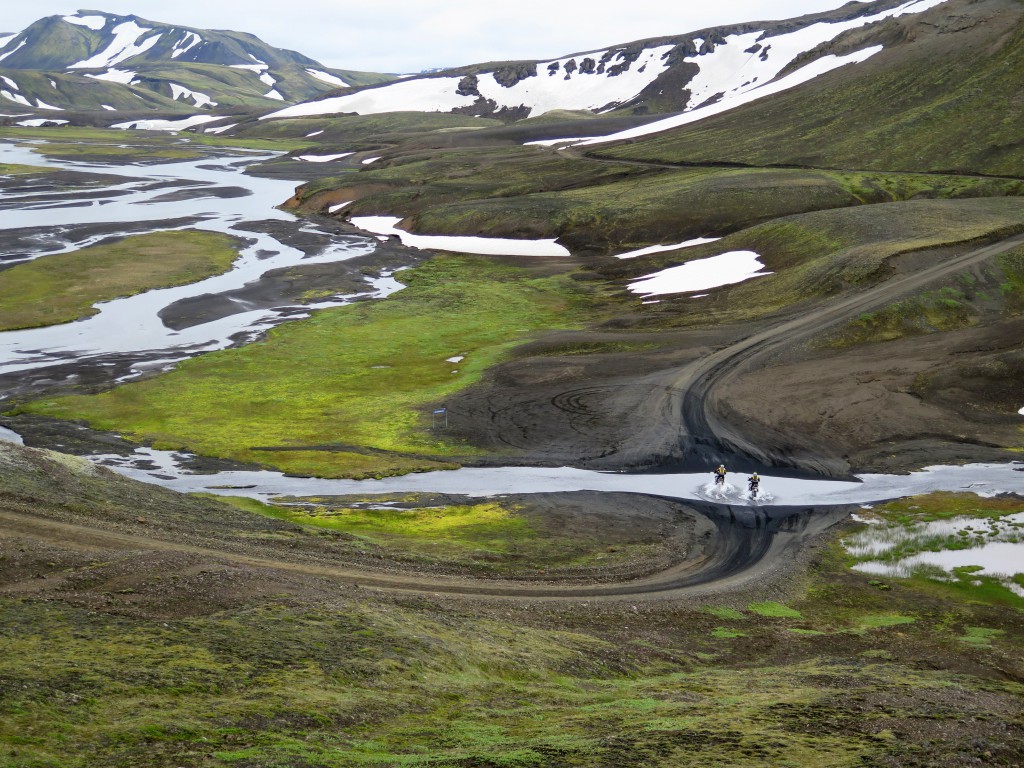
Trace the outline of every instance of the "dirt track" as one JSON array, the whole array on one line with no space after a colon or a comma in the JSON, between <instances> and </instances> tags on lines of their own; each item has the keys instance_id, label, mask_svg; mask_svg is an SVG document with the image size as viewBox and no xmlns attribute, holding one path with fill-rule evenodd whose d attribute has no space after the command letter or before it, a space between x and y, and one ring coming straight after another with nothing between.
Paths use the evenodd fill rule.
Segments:
<instances>
[{"instance_id":1,"label":"dirt track","mask_svg":"<svg viewBox=\"0 0 1024 768\"><path fill-rule=\"evenodd\" d=\"M829 514L811 514L811 510L778 509L767 512L724 508L716 515L708 515L713 531L704 545L676 566L649 577L621 583L585 585L531 584L452 577L386 573L352 566L338 566L281 557L276 552L266 557L241 552L215 541L209 547L152 535L130 534L98 526L54 520L8 510L0 510L0 529L4 538L16 540L27 538L75 550L133 552L170 552L223 562L250 569L263 569L344 582L354 586L398 592L423 593L534 601L565 600L626 600L672 598L687 595L717 593L742 586L763 576L783 555L795 555L804 542L846 516L846 511L834 510ZM5 586L6 592L36 592L42 586L36 577Z\"/></svg>"},{"instance_id":2,"label":"dirt track","mask_svg":"<svg viewBox=\"0 0 1024 768\"><path fill-rule=\"evenodd\" d=\"M769 468L811 476L848 477L852 470L879 470L874 464L853 466L833 444L804 431L783 432L793 424L783 421L752 425L749 415L763 398L785 399L786 394L773 392L773 375L764 374L759 381L760 391L743 391L749 402L730 401L724 396L744 375L764 369L769 358L797 348L817 334L1024 244L1024 235L1015 235L907 274L896 276L877 286L777 320L773 324L744 331L733 328L661 332L657 351L557 356L538 346L535 356L518 359L493 371L483 384L455 397L449 408L460 437L499 451L516 450L510 463L555 465L566 464L604 470L671 469L681 471L701 471L722 461L740 471ZM908 439L919 443L908 461L919 466L964 455L966 441L951 443L938 453L933 445L922 445L930 424L918 423ZM561 335L552 346L601 342L642 343L646 337L631 331ZM809 420L829 403L817 400L793 405ZM846 370L857 353L857 349L827 363L829 367ZM999 449L979 447L978 460L1006 459ZM953 419L952 436L969 431ZM897 465L885 469L905 470L912 467Z\"/></svg>"}]
</instances>

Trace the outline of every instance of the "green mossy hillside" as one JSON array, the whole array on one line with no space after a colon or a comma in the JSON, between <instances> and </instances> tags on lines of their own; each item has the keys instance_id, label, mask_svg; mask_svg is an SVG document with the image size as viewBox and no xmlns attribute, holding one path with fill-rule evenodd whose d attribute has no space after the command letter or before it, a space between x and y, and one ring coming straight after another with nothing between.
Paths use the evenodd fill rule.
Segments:
<instances>
[{"instance_id":1,"label":"green mossy hillside","mask_svg":"<svg viewBox=\"0 0 1024 768\"><path fill-rule=\"evenodd\" d=\"M755 319L807 301L839 295L856 287L876 284L894 274L900 259L912 256L920 265L1024 230L1024 198L981 198L956 200L913 200L816 212L779 219L735 233L715 243L623 261L601 267L602 273L625 286L629 280L689 261L731 251L754 250L772 274L712 291L710 296L699 301L691 301L686 294L665 297L647 310L648 322L657 325L689 325ZM936 301L953 301L937 290Z\"/></svg>"},{"instance_id":2,"label":"green mossy hillside","mask_svg":"<svg viewBox=\"0 0 1024 768\"><path fill-rule=\"evenodd\" d=\"M592 150L594 154L622 159L674 163L710 163L726 161L754 165L792 165L839 168L865 168L889 171L955 171L1024 177L1024 146L1020 139L1020 84L1024 79L1024 19L1019 2L963 3L943 21L949 28L937 33L933 22L920 21L921 28L901 33L893 29L894 40L926 38L920 45L900 45L892 58L883 52L875 58L799 87L678 129Z\"/></svg>"},{"instance_id":3,"label":"green mossy hillside","mask_svg":"<svg viewBox=\"0 0 1024 768\"><path fill-rule=\"evenodd\" d=\"M386 164L312 182L302 187L294 203L304 210L320 211L341 199L354 200L343 215L389 214L407 217L407 227L421 233L480 235L502 237L556 237L573 249L616 253L652 243L678 241L700 236L722 235L774 219L805 212L918 199L957 199L1024 195L1024 180L965 176L764 168L707 167L678 169L588 160L571 154L526 147L490 148L420 151L409 149L391 156Z\"/></svg>"}]
</instances>

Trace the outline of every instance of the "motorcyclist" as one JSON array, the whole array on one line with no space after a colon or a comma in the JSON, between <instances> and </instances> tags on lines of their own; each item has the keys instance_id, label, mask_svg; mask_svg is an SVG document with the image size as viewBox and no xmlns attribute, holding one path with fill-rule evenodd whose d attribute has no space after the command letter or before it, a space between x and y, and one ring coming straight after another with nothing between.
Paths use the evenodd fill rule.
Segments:
<instances>
[{"instance_id":1,"label":"motorcyclist","mask_svg":"<svg viewBox=\"0 0 1024 768\"><path fill-rule=\"evenodd\" d=\"M720 464L714 472L715 480L716 484L724 484L727 472L724 464Z\"/></svg>"},{"instance_id":2,"label":"motorcyclist","mask_svg":"<svg viewBox=\"0 0 1024 768\"><path fill-rule=\"evenodd\" d=\"M755 471L748 479L748 486L752 497L756 497L759 489L760 478L759 474Z\"/></svg>"}]
</instances>

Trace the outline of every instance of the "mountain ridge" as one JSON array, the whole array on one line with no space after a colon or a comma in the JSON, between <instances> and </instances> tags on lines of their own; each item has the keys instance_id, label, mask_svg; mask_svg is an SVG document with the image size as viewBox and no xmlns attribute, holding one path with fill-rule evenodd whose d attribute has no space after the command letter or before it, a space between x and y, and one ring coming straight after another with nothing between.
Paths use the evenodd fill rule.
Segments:
<instances>
[{"instance_id":1,"label":"mountain ridge","mask_svg":"<svg viewBox=\"0 0 1024 768\"><path fill-rule=\"evenodd\" d=\"M68 15L52 15L38 19L20 32L0 36L0 70L9 81L1 98L34 109L135 111L158 109L172 112L228 106L265 107L277 103L292 103L351 86L386 81L392 76L331 68L299 52L273 47L252 34L227 30L207 30L184 25L155 22L133 14L123 15L84 9ZM20 79L24 73L41 73L51 81L47 84L33 83L23 89ZM98 81L118 86L106 89L100 101L88 95Z\"/></svg>"}]
</instances>

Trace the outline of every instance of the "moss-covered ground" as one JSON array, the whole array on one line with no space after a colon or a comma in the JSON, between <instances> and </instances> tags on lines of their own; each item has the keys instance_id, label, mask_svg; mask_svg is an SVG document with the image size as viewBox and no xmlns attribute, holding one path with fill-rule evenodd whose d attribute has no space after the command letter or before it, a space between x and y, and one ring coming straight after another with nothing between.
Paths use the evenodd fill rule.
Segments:
<instances>
[{"instance_id":1,"label":"moss-covered ground","mask_svg":"<svg viewBox=\"0 0 1024 768\"><path fill-rule=\"evenodd\" d=\"M204 147L251 149L285 152L311 147L311 142L285 138L235 138L216 135L192 134L182 137L159 131L129 131L78 126L61 126L56 128L0 127L0 139L19 140L45 140L31 145L34 150L46 156L59 159L78 160L93 158L100 162L160 162L201 158L205 153Z\"/></svg>"},{"instance_id":2,"label":"moss-covered ground","mask_svg":"<svg viewBox=\"0 0 1024 768\"><path fill-rule=\"evenodd\" d=\"M52 172L52 168L41 166L26 165L18 164L6 164L0 163L0 176L10 176L32 174Z\"/></svg>"},{"instance_id":3,"label":"moss-covered ground","mask_svg":"<svg viewBox=\"0 0 1024 768\"><path fill-rule=\"evenodd\" d=\"M849 570L841 547L835 539L821 550L807 572L787 581L788 597L770 600L725 597L707 602L545 606L449 602L317 589L315 598L265 596L228 609L208 609L187 569L139 576L130 596L109 593L106 611L76 606L89 588L100 589L111 563L97 560L83 568L79 591L56 601L0 597L0 765L39 768L113 766L319 766L714 766L1013 765L1024 749L1023 615L1018 605L983 591L959 594L899 580L884 584ZM151 617L117 611L118 600L151 590L192 590L195 607L184 615ZM31 556L23 551L7 560L8 569ZM239 575L214 569L220 582Z\"/></svg>"},{"instance_id":4,"label":"moss-covered ground","mask_svg":"<svg viewBox=\"0 0 1024 768\"><path fill-rule=\"evenodd\" d=\"M298 195L299 205L319 211L324 194L330 192L355 200L344 215L388 214L410 216L412 228L425 233L528 237L558 237L573 247L614 253L650 243L726 234L780 217L827 209L927 198L955 199L1022 195L1024 181L966 176L763 168L701 167L679 169L592 161L572 155L528 147L504 148L492 147L426 151L406 148L383 165L368 167L358 173L320 179L303 186Z\"/></svg>"},{"instance_id":5,"label":"moss-covered ground","mask_svg":"<svg viewBox=\"0 0 1024 768\"><path fill-rule=\"evenodd\" d=\"M686 296L664 298L660 304L647 310L652 323L675 325L701 325L759 318L813 300L839 295L853 288L876 284L894 274L896 258L915 253L925 263L950 256L946 247L957 243L962 249L1020 231L1024 197L951 200L915 200L821 211L786 217L746 229L711 244L619 262L601 267L602 273L625 284L628 280L692 260L734 250L753 250L773 274L712 291L710 297L695 303ZM961 301L969 290L984 294L981 286L954 282L946 289L938 288L893 310L901 323L914 307L914 313L937 322L940 327L953 328L969 323L973 311ZM1005 293L1012 302L1015 288L1009 283L1003 288L993 287L994 293ZM883 313L871 318L861 318L862 325L882 321ZM999 272L1017 273L1013 261L1009 267L997 267Z\"/></svg>"},{"instance_id":6,"label":"moss-covered ground","mask_svg":"<svg viewBox=\"0 0 1024 768\"><path fill-rule=\"evenodd\" d=\"M485 370L538 331L578 324L591 301L587 287L563 275L538 277L526 270L483 258L447 256L399 274L406 288L384 302L365 302L329 311L276 328L265 341L187 361L170 374L98 395L37 402L29 410L65 418L84 418L99 428L112 428L165 447L185 447L203 454L272 465L288 471L329 476L378 475L444 466L445 460L472 453L471 448L446 441L442 431L432 430L430 410L447 396L478 380ZM445 362L463 356L461 363Z\"/></svg>"},{"instance_id":7,"label":"moss-covered ground","mask_svg":"<svg viewBox=\"0 0 1024 768\"><path fill-rule=\"evenodd\" d=\"M238 255L236 239L219 233L187 230L133 236L67 253L48 256L14 266L0 273L0 330L35 327L64 323L96 314L95 303L137 294L152 289L188 284L227 271Z\"/></svg>"},{"instance_id":8,"label":"moss-covered ground","mask_svg":"<svg viewBox=\"0 0 1024 768\"><path fill-rule=\"evenodd\" d=\"M546 515L526 514L520 505L502 499L478 503L416 498L375 499L365 502L348 501L344 503L312 500L272 505L241 497L218 497L223 501L243 510L300 525L306 530L338 532L350 537L351 547L370 553L378 553L419 566L457 567L475 575L520 577L591 576L595 571L613 569L626 573L650 571L650 563L663 549L647 530L620 537L609 543L595 525L585 532L559 530Z\"/></svg>"}]
</instances>

